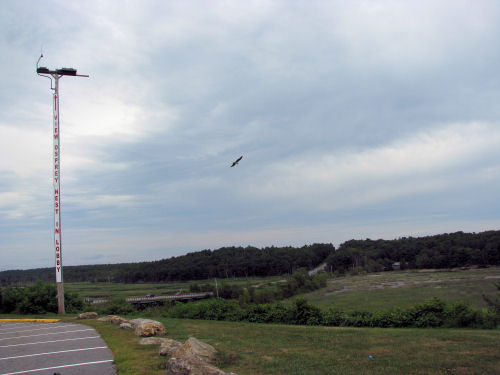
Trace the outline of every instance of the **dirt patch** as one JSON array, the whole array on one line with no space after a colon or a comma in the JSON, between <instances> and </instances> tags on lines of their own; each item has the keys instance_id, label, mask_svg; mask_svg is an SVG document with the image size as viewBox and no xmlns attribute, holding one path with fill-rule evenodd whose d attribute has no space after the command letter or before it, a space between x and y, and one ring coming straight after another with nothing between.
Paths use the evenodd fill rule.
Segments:
<instances>
[{"instance_id":1,"label":"dirt patch","mask_svg":"<svg viewBox=\"0 0 500 375\"><path fill-rule=\"evenodd\" d=\"M349 288L345 286L344 285L342 289L332 291L330 290L324 293L324 296L327 296L332 295L349 291Z\"/></svg>"},{"instance_id":2,"label":"dirt patch","mask_svg":"<svg viewBox=\"0 0 500 375\"><path fill-rule=\"evenodd\" d=\"M461 375L466 375L473 374L472 369L467 367L458 367L456 368L447 368L446 370L446 374Z\"/></svg>"}]
</instances>

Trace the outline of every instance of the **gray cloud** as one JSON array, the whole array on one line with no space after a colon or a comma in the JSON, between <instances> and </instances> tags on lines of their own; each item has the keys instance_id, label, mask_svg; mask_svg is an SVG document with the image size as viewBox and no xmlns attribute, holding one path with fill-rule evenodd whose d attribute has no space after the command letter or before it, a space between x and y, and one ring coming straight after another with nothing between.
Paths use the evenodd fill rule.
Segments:
<instances>
[{"instance_id":1,"label":"gray cloud","mask_svg":"<svg viewBox=\"0 0 500 375\"><path fill-rule=\"evenodd\" d=\"M34 75L34 65L42 48L47 67L73 66L90 79L61 79L62 183L63 221L66 264L156 259L202 248L230 245L302 244L381 236L387 238L458 230L473 231L499 228L497 194L500 183L499 126L499 6L496 2L462 3L451 1L254 2L238 3L185 1L171 2L146 1L71 3L54 0L45 5L24 1L6 1L0 14L2 56L0 62L6 71L17 72L6 76L0 99L0 266L27 267L52 264L51 233L51 94L48 81ZM44 255L19 259L11 250ZM243 154L244 158L236 168L228 168L231 161Z\"/></svg>"}]
</instances>

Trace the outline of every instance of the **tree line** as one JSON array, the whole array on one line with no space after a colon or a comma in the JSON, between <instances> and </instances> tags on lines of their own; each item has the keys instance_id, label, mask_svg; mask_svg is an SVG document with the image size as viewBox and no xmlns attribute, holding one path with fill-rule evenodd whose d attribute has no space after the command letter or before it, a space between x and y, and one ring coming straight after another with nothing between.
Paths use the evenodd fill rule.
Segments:
<instances>
[{"instance_id":1,"label":"tree line","mask_svg":"<svg viewBox=\"0 0 500 375\"><path fill-rule=\"evenodd\" d=\"M189 253L185 255L149 262L96 265L64 266L64 282L112 282L127 283L150 282L163 282L197 280L204 280L212 278L263 277L291 274L301 268L311 269L322 263L335 249L332 244L313 244L300 247L266 247L261 249L249 246L245 247L225 247L215 250L206 250ZM39 269L4 271L0 273L0 285L24 285L39 281L52 282L54 278L54 268L41 268Z\"/></svg>"},{"instance_id":2,"label":"tree line","mask_svg":"<svg viewBox=\"0 0 500 375\"><path fill-rule=\"evenodd\" d=\"M500 231L487 231L479 233L468 233L460 232L415 238L411 237L405 237L394 240L352 240L342 243L337 250L328 256L326 261L329 269L338 273L355 272L378 272L388 270L392 270L396 267L403 269L451 268L475 265L484 266L500 264Z\"/></svg>"},{"instance_id":3,"label":"tree line","mask_svg":"<svg viewBox=\"0 0 500 375\"><path fill-rule=\"evenodd\" d=\"M377 272L391 270L397 266L402 269L443 268L463 267L474 265L484 266L500 264L500 231L488 231L479 233L468 233L460 232L422 237L404 237L393 240L352 240L342 243L337 249L331 244L315 244L298 247L225 247L215 250L204 250L166 259L149 262L97 265L68 266L64 267L64 281L69 282L109 282L128 283L203 280L214 278L263 277L291 274L301 268L311 269L326 261L328 271L335 273ZM41 268L28 270L14 270L0 272L0 285L28 285L39 281L52 282L54 278L54 268Z\"/></svg>"}]
</instances>

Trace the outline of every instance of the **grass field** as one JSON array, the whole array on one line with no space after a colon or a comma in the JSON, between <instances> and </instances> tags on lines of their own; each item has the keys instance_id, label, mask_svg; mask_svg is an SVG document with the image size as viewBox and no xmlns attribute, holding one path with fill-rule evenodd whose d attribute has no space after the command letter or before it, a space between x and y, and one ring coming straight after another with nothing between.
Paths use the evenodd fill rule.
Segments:
<instances>
[{"instance_id":1,"label":"grass field","mask_svg":"<svg viewBox=\"0 0 500 375\"><path fill-rule=\"evenodd\" d=\"M386 310L395 307L408 307L414 304L436 297L450 302L459 301L465 301L477 308L486 307L482 294L496 295L497 291L494 284L500 282L500 267L489 267L491 268L448 271L397 271L363 275L337 277L329 280L327 287L317 291L302 295L313 304L322 308L326 308L334 306L347 310ZM152 293L157 295L166 294L172 294L181 290L185 292L189 290L189 282L183 283L151 284L82 283L65 283L65 290L78 292L81 297L119 297L140 296ZM218 280L219 288L225 283L245 286L249 284L263 288L272 288L281 277L269 278L227 279ZM196 281L200 284L210 283L215 286L214 280Z\"/></svg>"},{"instance_id":2,"label":"grass field","mask_svg":"<svg viewBox=\"0 0 500 375\"><path fill-rule=\"evenodd\" d=\"M494 295L498 293L494 284L500 282L500 267L492 267L491 268L448 271L396 271L364 275L348 276L331 279L326 288L303 295L307 299L313 304L323 308L335 306L347 310L386 310L395 307L408 307L414 304L436 297L449 302L465 301L477 308L486 307L482 294L489 294Z\"/></svg>"},{"instance_id":3,"label":"grass field","mask_svg":"<svg viewBox=\"0 0 500 375\"><path fill-rule=\"evenodd\" d=\"M150 293L153 293L157 295L166 294L172 294L181 290L185 292L189 289L189 283L179 283L157 284L150 283L132 284L110 283L101 282L97 283L83 282L77 283L64 283L65 291L70 291L77 292L82 297L100 297L123 298L133 296L143 296Z\"/></svg>"},{"instance_id":4,"label":"grass field","mask_svg":"<svg viewBox=\"0 0 500 375\"><path fill-rule=\"evenodd\" d=\"M214 346L220 354L217 366L225 371L245 375L387 375L393 374L436 375L450 374L461 375L487 375L500 374L500 336L498 330L412 329L336 328L275 325L170 319L159 319L166 327L167 337L182 341L190 337L195 337ZM92 321L82 321L95 327L106 341L114 353L119 374L142 375L164 374L168 358L158 357L157 347L139 345L137 337L130 331L122 330L114 325Z\"/></svg>"},{"instance_id":5,"label":"grass field","mask_svg":"<svg viewBox=\"0 0 500 375\"><path fill-rule=\"evenodd\" d=\"M72 283L65 283L65 291L71 291L76 292L82 297L119 297L123 298L133 296L142 296L151 293L158 295L167 294L173 294L180 291L188 292L191 283L204 284L211 284L215 289L215 279L205 280L187 282L157 283L140 283L132 284L110 283L103 282L95 283L86 282ZM217 283L220 288L225 283L233 285L239 285L243 286L252 285L261 287L266 286L281 279L281 277L271 277L267 278L243 278L217 279Z\"/></svg>"}]
</instances>

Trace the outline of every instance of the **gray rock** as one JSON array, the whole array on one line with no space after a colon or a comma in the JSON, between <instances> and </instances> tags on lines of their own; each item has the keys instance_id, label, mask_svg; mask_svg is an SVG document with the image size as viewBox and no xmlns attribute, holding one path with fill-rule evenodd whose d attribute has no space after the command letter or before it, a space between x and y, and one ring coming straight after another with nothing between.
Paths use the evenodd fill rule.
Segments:
<instances>
[{"instance_id":1,"label":"gray rock","mask_svg":"<svg viewBox=\"0 0 500 375\"><path fill-rule=\"evenodd\" d=\"M165 341L169 339L158 337L143 337L139 342L140 345L160 345Z\"/></svg>"},{"instance_id":2,"label":"gray rock","mask_svg":"<svg viewBox=\"0 0 500 375\"><path fill-rule=\"evenodd\" d=\"M82 313L77 316L78 319L94 319L99 315L95 312L84 312L86 313Z\"/></svg>"},{"instance_id":3,"label":"gray rock","mask_svg":"<svg viewBox=\"0 0 500 375\"><path fill-rule=\"evenodd\" d=\"M194 357L206 362L210 362L214 361L217 353L216 349L210 345L200 341L193 337L191 337L185 342L183 346L178 349L172 356L180 358L185 357Z\"/></svg>"},{"instance_id":4,"label":"gray rock","mask_svg":"<svg viewBox=\"0 0 500 375\"><path fill-rule=\"evenodd\" d=\"M109 316L99 318L98 321L105 322L109 322L115 324L120 324L126 322L128 322L128 319L123 318L119 316L113 315L107 315Z\"/></svg>"},{"instance_id":5,"label":"gray rock","mask_svg":"<svg viewBox=\"0 0 500 375\"><path fill-rule=\"evenodd\" d=\"M182 348L182 343L175 340L169 339L164 339L160 346L159 353L160 356L169 356L176 352L181 346Z\"/></svg>"},{"instance_id":6,"label":"gray rock","mask_svg":"<svg viewBox=\"0 0 500 375\"><path fill-rule=\"evenodd\" d=\"M155 321L147 319L133 319L128 322L133 326L135 330L135 334L138 336L147 337L159 335L165 335L165 329L162 323Z\"/></svg>"},{"instance_id":7,"label":"gray rock","mask_svg":"<svg viewBox=\"0 0 500 375\"><path fill-rule=\"evenodd\" d=\"M208 364L202 360L192 356L190 357L184 357L180 358L174 357L170 359L167 363L167 375L230 375L213 366Z\"/></svg>"}]
</instances>

